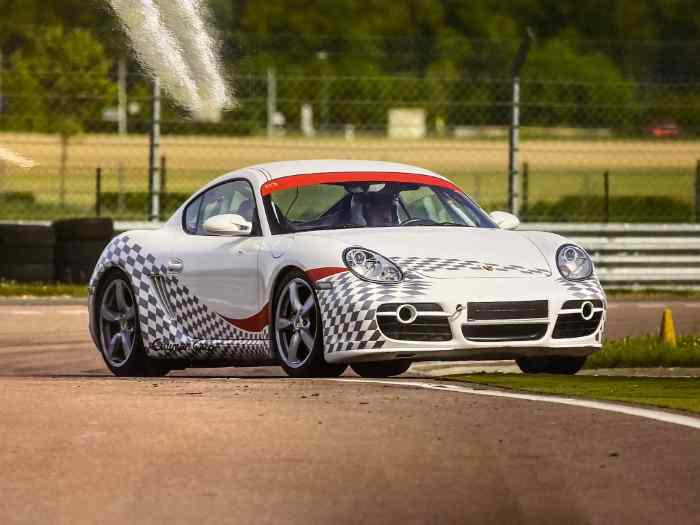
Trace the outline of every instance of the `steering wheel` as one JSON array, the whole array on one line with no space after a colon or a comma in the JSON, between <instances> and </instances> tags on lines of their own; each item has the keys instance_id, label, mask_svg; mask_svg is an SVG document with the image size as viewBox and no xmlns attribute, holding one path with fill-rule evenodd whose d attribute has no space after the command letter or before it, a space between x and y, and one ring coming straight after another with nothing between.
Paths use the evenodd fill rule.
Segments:
<instances>
[{"instance_id":1,"label":"steering wheel","mask_svg":"<svg viewBox=\"0 0 700 525\"><path fill-rule=\"evenodd\" d=\"M422 218L411 218L413 219L408 219L400 223L401 226L410 225L424 225L428 226L437 224L436 222L430 219Z\"/></svg>"}]
</instances>

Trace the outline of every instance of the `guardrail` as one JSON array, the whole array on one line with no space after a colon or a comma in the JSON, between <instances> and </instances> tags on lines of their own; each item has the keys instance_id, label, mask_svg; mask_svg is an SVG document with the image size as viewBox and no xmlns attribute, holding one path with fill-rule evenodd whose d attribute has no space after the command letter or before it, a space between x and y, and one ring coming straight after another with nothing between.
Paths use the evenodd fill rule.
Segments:
<instances>
[{"instance_id":1,"label":"guardrail","mask_svg":"<svg viewBox=\"0 0 700 525\"><path fill-rule=\"evenodd\" d=\"M700 224L577 224L555 223L528 223L522 225L520 229L556 232L569 238L585 247L592 256L602 283L606 288L627 289L700 289Z\"/></svg>"},{"instance_id":2,"label":"guardrail","mask_svg":"<svg viewBox=\"0 0 700 525\"><path fill-rule=\"evenodd\" d=\"M584 246L593 257L599 277L606 288L617 289L678 289L683 290L700 289L700 224L590 224L568 223L525 223L520 226L521 230L549 231L561 234ZM133 229L156 229L162 224L155 222L115 221L114 226L115 233ZM50 221L18 221L13 224L49 225Z\"/></svg>"}]
</instances>

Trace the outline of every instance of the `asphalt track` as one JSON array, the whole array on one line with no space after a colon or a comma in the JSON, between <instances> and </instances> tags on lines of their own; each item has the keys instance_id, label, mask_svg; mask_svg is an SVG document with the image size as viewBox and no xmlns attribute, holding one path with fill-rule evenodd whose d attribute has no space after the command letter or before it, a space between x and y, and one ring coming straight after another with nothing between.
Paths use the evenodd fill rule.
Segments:
<instances>
[{"instance_id":1,"label":"asphalt track","mask_svg":"<svg viewBox=\"0 0 700 525\"><path fill-rule=\"evenodd\" d=\"M110 378L85 332L86 314L83 306L0 304L0 491L0 523L356 523L694 523L700 513L700 429L589 408L412 387L417 379L394 380L391 385L362 382L284 379L277 368L232 369L184 371L166 379L128 380ZM609 335L654 332L664 305L646 306L634 302L610 309ZM698 303L678 302L672 305L679 332L700 331Z\"/></svg>"}]
</instances>

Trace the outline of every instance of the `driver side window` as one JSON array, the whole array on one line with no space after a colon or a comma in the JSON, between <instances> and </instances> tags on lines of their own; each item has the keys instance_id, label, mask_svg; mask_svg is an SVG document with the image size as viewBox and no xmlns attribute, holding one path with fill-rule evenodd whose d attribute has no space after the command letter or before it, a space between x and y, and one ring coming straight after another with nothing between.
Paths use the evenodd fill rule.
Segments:
<instances>
[{"instance_id":1,"label":"driver side window","mask_svg":"<svg viewBox=\"0 0 700 525\"><path fill-rule=\"evenodd\" d=\"M255 199L252 188L246 180L237 180L215 186L193 201L185 210L185 229L190 233L198 235L208 235L203 226L205 221L213 216L225 214L237 214L253 224L253 235L259 230L259 223L257 217Z\"/></svg>"}]
</instances>

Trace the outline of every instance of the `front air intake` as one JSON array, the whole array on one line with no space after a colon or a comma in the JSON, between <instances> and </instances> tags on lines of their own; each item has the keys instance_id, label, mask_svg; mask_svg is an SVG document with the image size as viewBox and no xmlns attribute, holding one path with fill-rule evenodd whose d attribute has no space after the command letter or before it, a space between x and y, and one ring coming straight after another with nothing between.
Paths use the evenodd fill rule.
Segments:
<instances>
[{"instance_id":1,"label":"front air intake","mask_svg":"<svg viewBox=\"0 0 700 525\"><path fill-rule=\"evenodd\" d=\"M467 306L468 321L514 320L519 319L544 319L548 318L548 300L536 300L534 301L477 302L469 302Z\"/></svg>"},{"instance_id":2,"label":"front air intake","mask_svg":"<svg viewBox=\"0 0 700 525\"><path fill-rule=\"evenodd\" d=\"M497 342L520 341L533 341L541 339L545 336L548 327L548 323L520 323L518 324L466 324L462 325L462 333L467 340L478 342Z\"/></svg>"},{"instance_id":3,"label":"front air intake","mask_svg":"<svg viewBox=\"0 0 700 525\"><path fill-rule=\"evenodd\" d=\"M380 306L376 317L379 328L386 338L404 341L430 342L451 341L452 335L449 320L440 305L433 303L388 303Z\"/></svg>"},{"instance_id":4,"label":"front air intake","mask_svg":"<svg viewBox=\"0 0 700 525\"><path fill-rule=\"evenodd\" d=\"M598 311L594 313L590 319L584 319L580 313L575 313L559 314L553 331L552 338L557 339L577 338L589 336L595 333L599 325L602 318L602 311Z\"/></svg>"}]
</instances>

